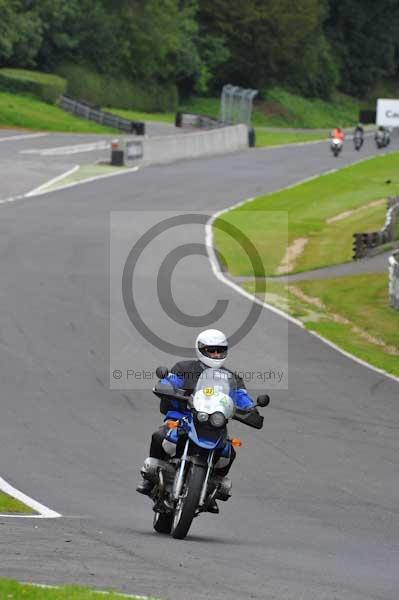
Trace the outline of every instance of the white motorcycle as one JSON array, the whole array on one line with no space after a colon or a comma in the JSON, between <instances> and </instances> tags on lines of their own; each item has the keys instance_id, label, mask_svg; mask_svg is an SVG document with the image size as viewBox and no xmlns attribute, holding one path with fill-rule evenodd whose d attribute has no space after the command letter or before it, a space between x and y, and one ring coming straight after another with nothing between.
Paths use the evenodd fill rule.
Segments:
<instances>
[{"instance_id":1,"label":"white motorcycle","mask_svg":"<svg viewBox=\"0 0 399 600\"><path fill-rule=\"evenodd\" d=\"M337 157L340 153L342 151L343 145L343 141L338 138L332 138L330 142L330 148L334 156Z\"/></svg>"}]
</instances>

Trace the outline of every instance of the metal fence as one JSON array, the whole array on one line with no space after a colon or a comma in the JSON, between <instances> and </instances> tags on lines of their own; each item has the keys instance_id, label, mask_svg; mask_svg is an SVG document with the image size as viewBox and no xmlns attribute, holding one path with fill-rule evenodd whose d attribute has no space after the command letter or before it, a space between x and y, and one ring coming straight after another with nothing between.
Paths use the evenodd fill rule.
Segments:
<instances>
[{"instance_id":1,"label":"metal fence","mask_svg":"<svg viewBox=\"0 0 399 600\"><path fill-rule=\"evenodd\" d=\"M251 117L254 97L258 94L258 90L248 89L244 89L240 87L227 84L222 88L220 111L220 120L224 125L244 123L250 128Z\"/></svg>"},{"instance_id":2,"label":"metal fence","mask_svg":"<svg viewBox=\"0 0 399 600\"><path fill-rule=\"evenodd\" d=\"M389 257L389 299L391 306L397 310L399 310L399 250Z\"/></svg>"},{"instance_id":3,"label":"metal fence","mask_svg":"<svg viewBox=\"0 0 399 600\"><path fill-rule=\"evenodd\" d=\"M394 241L397 224L399 220L399 197L387 198L387 213L384 228L378 231L365 233L357 233L353 234L353 259L356 260L375 253L377 248L389 242Z\"/></svg>"},{"instance_id":4,"label":"metal fence","mask_svg":"<svg viewBox=\"0 0 399 600\"><path fill-rule=\"evenodd\" d=\"M63 109L75 115L98 123L107 126L138 135L145 135L145 123L143 122L132 121L107 112L102 111L85 102L77 101L67 96L61 96L59 103L59 106Z\"/></svg>"}]
</instances>

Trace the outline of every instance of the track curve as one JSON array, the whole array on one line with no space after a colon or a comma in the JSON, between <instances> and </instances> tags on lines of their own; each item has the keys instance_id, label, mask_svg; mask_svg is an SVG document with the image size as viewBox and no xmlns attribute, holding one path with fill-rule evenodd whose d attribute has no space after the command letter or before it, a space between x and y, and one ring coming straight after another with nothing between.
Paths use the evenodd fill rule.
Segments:
<instances>
[{"instance_id":1,"label":"track curve","mask_svg":"<svg viewBox=\"0 0 399 600\"><path fill-rule=\"evenodd\" d=\"M152 533L150 504L134 492L138 468L147 452L149 436L160 420L150 392L108 390L108 312L109 214L111 210L206 210L212 213L248 197L280 188L359 158L348 148L334 161L324 143L262 151L254 150L228 156L147 168L132 174L15 202L1 207L2 303L0 313L2 414L0 424L0 474L15 486L64 515L61 520L45 521L1 519L0 575L45 583L78 583L177 600L215 598L295 599L396 600L399 587L398 511L399 489L398 384L345 358L303 330L265 309L262 324L231 352L231 365L247 364L249 352L254 367L273 357L285 358L285 339L288 334L289 388L274 392L262 432L237 430L246 444L233 469L233 496L216 519L212 514L197 521L188 540L180 542ZM231 302L231 321L246 308L248 302L212 278L210 266L204 262L193 271L186 268L174 275L177 287L195 314L201 313L201 302L188 291L200 285L216 297L227 297ZM132 333L136 349L152 369L158 354ZM173 331L153 304L154 325L173 340ZM146 298L151 313L153 300Z\"/></svg>"}]
</instances>

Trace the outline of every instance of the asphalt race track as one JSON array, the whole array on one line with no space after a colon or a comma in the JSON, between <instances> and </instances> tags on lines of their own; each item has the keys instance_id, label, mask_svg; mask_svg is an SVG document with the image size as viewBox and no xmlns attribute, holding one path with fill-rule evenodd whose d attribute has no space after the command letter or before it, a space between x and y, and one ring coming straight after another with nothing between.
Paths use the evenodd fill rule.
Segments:
<instances>
[{"instance_id":1,"label":"asphalt race track","mask_svg":"<svg viewBox=\"0 0 399 600\"><path fill-rule=\"evenodd\" d=\"M17 488L64 516L59 519L0 518L0 576L49 584L76 583L175 600L240 600L248 598L267 600L397 600L399 592L399 384L346 358L297 326L264 309L257 325L230 353L229 366L261 369L265 364L288 364L288 388L272 391L272 405L264 411L265 429L257 431L234 425L244 444L232 471L233 496L218 516L204 515L195 521L185 542L153 533L150 502L134 492L140 466L147 453L150 434L160 421L157 402L149 390L109 390L109 211L216 211L250 197L273 190L377 152L371 142L357 155L349 142L338 159L333 158L325 142L270 150L250 150L232 155L144 168L138 172L0 205L1 298L0 311L1 405L0 434L0 475ZM215 279L206 258L192 257L172 274L177 305L196 316L208 311L220 297L230 301L223 325L229 332L248 309L249 301ZM188 344L198 331L186 327L183 333L163 314L155 294L147 292L158 273L149 261L139 273L134 289L153 330L172 342ZM153 370L165 356L129 327L129 347L136 363ZM13 175L21 168L20 181L25 181L27 154L14 160ZM395 137L389 151L399 148ZM176 244L176 230L168 234Z\"/></svg>"}]
</instances>

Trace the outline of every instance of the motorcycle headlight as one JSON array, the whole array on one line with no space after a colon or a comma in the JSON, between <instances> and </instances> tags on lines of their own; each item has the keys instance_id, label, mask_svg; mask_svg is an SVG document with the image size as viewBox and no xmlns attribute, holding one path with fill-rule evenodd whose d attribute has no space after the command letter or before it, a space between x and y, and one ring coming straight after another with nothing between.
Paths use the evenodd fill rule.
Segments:
<instances>
[{"instance_id":1,"label":"motorcycle headlight","mask_svg":"<svg viewBox=\"0 0 399 600\"><path fill-rule=\"evenodd\" d=\"M211 425L216 428L219 428L224 426L226 422L226 418L222 412L216 412L212 414L211 414L209 418Z\"/></svg>"},{"instance_id":2,"label":"motorcycle headlight","mask_svg":"<svg viewBox=\"0 0 399 600\"><path fill-rule=\"evenodd\" d=\"M207 421L209 417L208 413L204 412L197 412L197 420L202 423Z\"/></svg>"}]
</instances>

